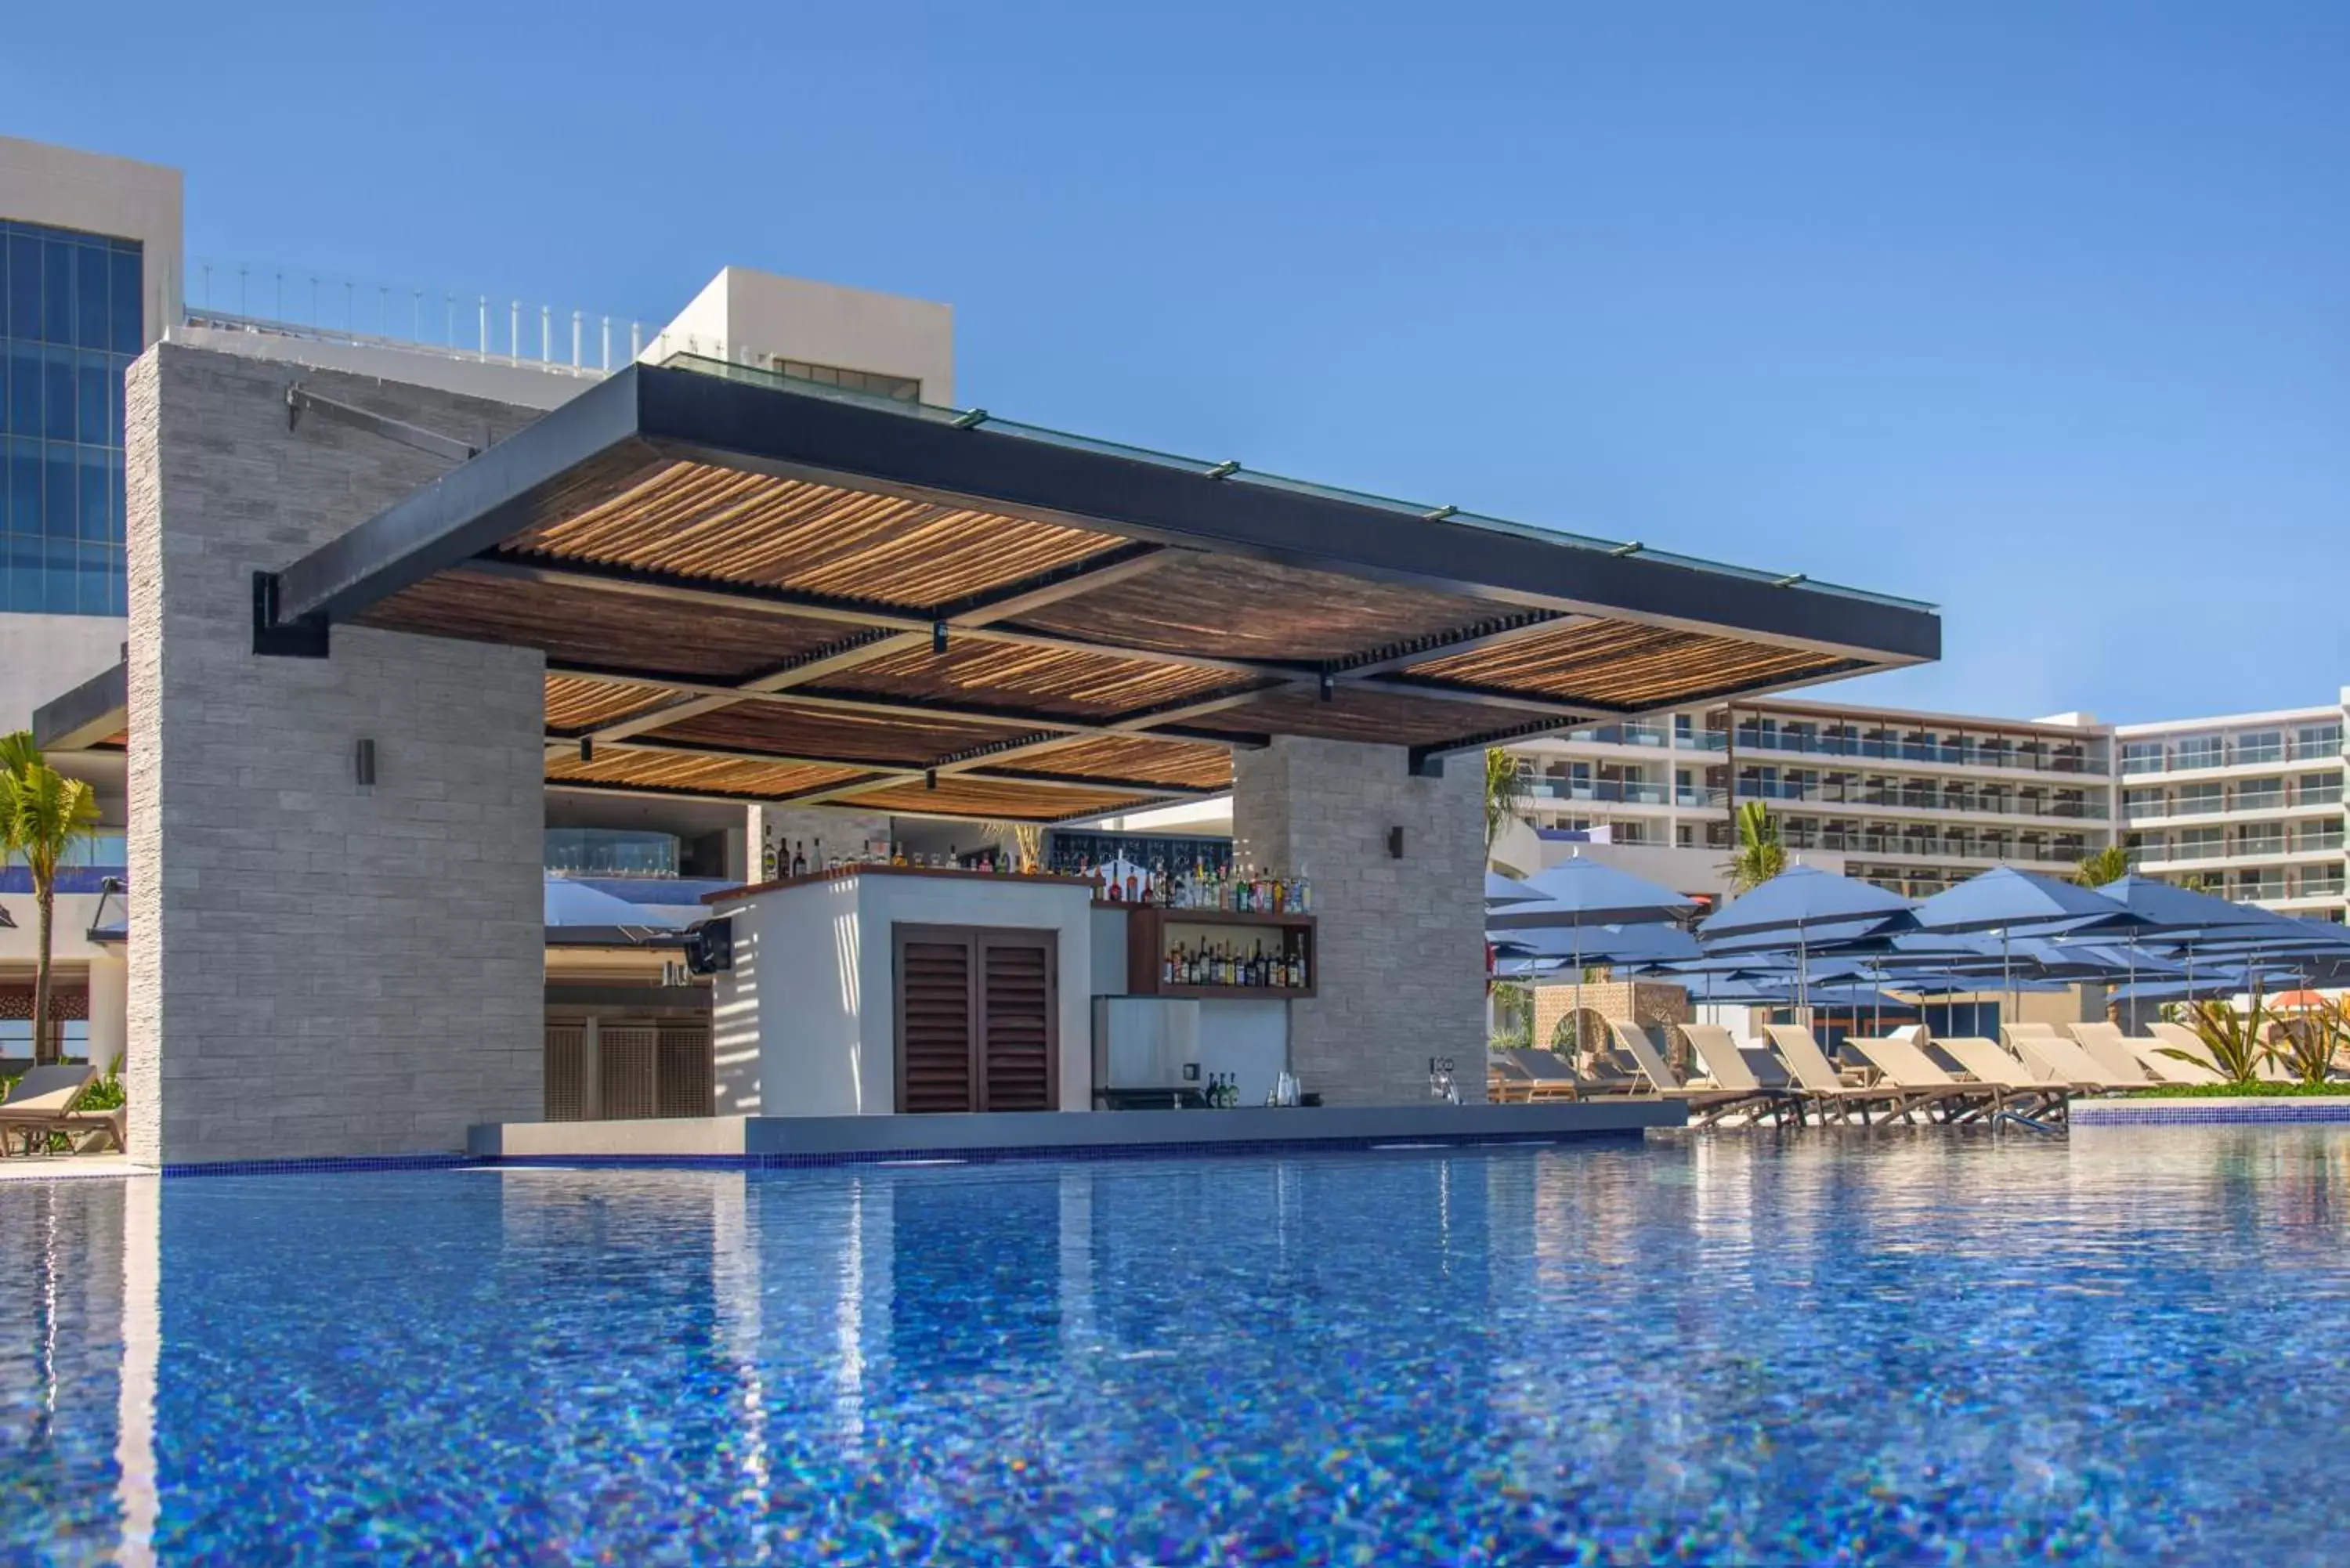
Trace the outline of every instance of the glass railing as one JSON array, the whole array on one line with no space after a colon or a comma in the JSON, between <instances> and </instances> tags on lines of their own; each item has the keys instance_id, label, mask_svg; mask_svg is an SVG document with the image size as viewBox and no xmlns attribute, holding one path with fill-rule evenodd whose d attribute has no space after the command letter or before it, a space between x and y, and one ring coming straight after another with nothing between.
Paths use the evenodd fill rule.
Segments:
<instances>
[{"instance_id":1,"label":"glass railing","mask_svg":"<svg viewBox=\"0 0 2350 1568\"><path fill-rule=\"evenodd\" d=\"M2256 794L2239 793L2233 803L2233 809L2240 811L2278 810L2284 807L2287 798L2283 791L2276 790Z\"/></svg>"},{"instance_id":2,"label":"glass railing","mask_svg":"<svg viewBox=\"0 0 2350 1568\"><path fill-rule=\"evenodd\" d=\"M653 877L676 877L679 874L680 841L675 835L646 830L588 828L549 828L544 832L544 866L547 871L568 876Z\"/></svg>"},{"instance_id":3,"label":"glass railing","mask_svg":"<svg viewBox=\"0 0 2350 1568\"><path fill-rule=\"evenodd\" d=\"M2255 766L2311 760L2339 761L2343 753L2339 737L2330 740L2296 741L2253 743L2212 743L2192 747L2172 747L2157 755L2123 758L2121 768L2124 774L2217 768L2224 766Z\"/></svg>"},{"instance_id":4,"label":"glass railing","mask_svg":"<svg viewBox=\"0 0 2350 1568\"><path fill-rule=\"evenodd\" d=\"M1618 744L1661 748L1667 744L1669 732L1662 726L1638 723L1589 726L1567 732L1556 738L1571 742L1588 744Z\"/></svg>"},{"instance_id":5,"label":"glass railing","mask_svg":"<svg viewBox=\"0 0 2350 1568\"><path fill-rule=\"evenodd\" d=\"M2345 836L2339 832L2301 836L2293 841L2293 852L2300 854L2321 852L2340 851L2345 846Z\"/></svg>"},{"instance_id":6,"label":"glass railing","mask_svg":"<svg viewBox=\"0 0 2350 1568\"><path fill-rule=\"evenodd\" d=\"M2298 883L2295 896L2307 898L2317 897L2339 897L2345 892L2346 879L2337 876L2329 877L2304 877Z\"/></svg>"},{"instance_id":7,"label":"glass railing","mask_svg":"<svg viewBox=\"0 0 2350 1568\"><path fill-rule=\"evenodd\" d=\"M1665 785L1603 780L1585 781L1536 777L1526 781L1527 794L1534 798L1574 802L1664 805L1668 797Z\"/></svg>"},{"instance_id":8,"label":"glass railing","mask_svg":"<svg viewBox=\"0 0 2350 1568\"><path fill-rule=\"evenodd\" d=\"M1675 786L1673 801L1677 806L1686 808L1704 808L1718 807L1725 804L1727 792L1720 787Z\"/></svg>"},{"instance_id":9,"label":"glass railing","mask_svg":"<svg viewBox=\"0 0 2350 1568\"><path fill-rule=\"evenodd\" d=\"M2140 852L2147 861L2177 861L2207 859L2225 857L2230 852L2225 845L2215 842L2177 845L2169 846L2147 846Z\"/></svg>"},{"instance_id":10,"label":"glass railing","mask_svg":"<svg viewBox=\"0 0 2350 1568\"><path fill-rule=\"evenodd\" d=\"M2261 899L2282 899L2286 897L2284 882L2279 880L2240 882L2235 885L2230 896L2237 900Z\"/></svg>"},{"instance_id":11,"label":"glass railing","mask_svg":"<svg viewBox=\"0 0 2350 1568\"><path fill-rule=\"evenodd\" d=\"M2102 821L2110 817L2110 808L2101 802L2080 800L2045 800L1934 794L1921 792L1864 790L1835 784L1804 784L1788 781L1740 780L1736 791L1742 798L1795 801L1824 805L1873 806L1881 808Z\"/></svg>"},{"instance_id":12,"label":"glass railing","mask_svg":"<svg viewBox=\"0 0 2350 1568\"><path fill-rule=\"evenodd\" d=\"M2294 797L2293 804L2298 806L2310 806L2342 804L2345 791L2338 785L2327 787L2308 788L2300 791Z\"/></svg>"},{"instance_id":13,"label":"glass railing","mask_svg":"<svg viewBox=\"0 0 2350 1568\"><path fill-rule=\"evenodd\" d=\"M2104 775L2108 770L2105 760L2079 752L2018 748L2012 751L1931 743L1740 730L1733 742L1718 730L1706 732L1693 742L1700 749L1839 756L1959 766L1978 766L2035 772Z\"/></svg>"}]
</instances>

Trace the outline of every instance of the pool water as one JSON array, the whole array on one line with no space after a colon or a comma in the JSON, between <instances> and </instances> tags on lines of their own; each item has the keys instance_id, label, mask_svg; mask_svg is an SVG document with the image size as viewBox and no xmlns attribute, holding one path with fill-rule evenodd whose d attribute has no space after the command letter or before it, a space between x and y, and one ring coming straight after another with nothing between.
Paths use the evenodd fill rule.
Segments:
<instances>
[{"instance_id":1,"label":"pool water","mask_svg":"<svg viewBox=\"0 0 2350 1568\"><path fill-rule=\"evenodd\" d=\"M2066 1139L1918 1133L1160 1161L733 1172L549 1169L0 1185L0 1561L267 1562L372 1560L1013 1563L1861 1562L2332 1563L2350 1559L2338 1433L2350 1402L2350 1129L2085 1128Z\"/></svg>"}]
</instances>

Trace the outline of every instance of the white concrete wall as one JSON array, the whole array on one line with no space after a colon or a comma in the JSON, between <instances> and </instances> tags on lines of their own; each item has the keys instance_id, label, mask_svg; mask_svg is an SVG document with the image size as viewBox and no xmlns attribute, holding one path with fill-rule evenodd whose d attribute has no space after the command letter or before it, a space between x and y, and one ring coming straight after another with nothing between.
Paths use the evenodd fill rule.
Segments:
<instances>
[{"instance_id":1,"label":"white concrete wall","mask_svg":"<svg viewBox=\"0 0 2350 1568\"><path fill-rule=\"evenodd\" d=\"M764 1116L894 1114L897 1057L893 928L899 924L995 927L1057 931L1059 1108L1086 1109L1091 1105L1090 989L1093 909L1085 888L1006 880L875 875L800 885L721 904L714 911L733 920L734 969L717 977L713 998L713 1041L717 1061L716 1115Z\"/></svg>"},{"instance_id":2,"label":"white concrete wall","mask_svg":"<svg viewBox=\"0 0 2350 1568\"><path fill-rule=\"evenodd\" d=\"M0 136L0 217L140 242L146 344L151 346L180 316L180 285L182 259L182 182L179 170Z\"/></svg>"},{"instance_id":3,"label":"white concrete wall","mask_svg":"<svg viewBox=\"0 0 2350 1568\"><path fill-rule=\"evenodd\" d=\"M120 661L127 633L127 619L113 617L25 613L0 613L0 733L28 727L33 711Z\"/></svg>"},{"instance_id":4,"label":"white concrete wall","mask_svg":"<svg viewBox=\"0 0 2350 1568\"><path fill-rule=\"evenodd\" d=\"M918 379L926 403L952 404L954 398L951 306L941 304L731 266L722 271L648 346L642 358L656 363L674 353L691 353L749 363L774 357Z\"/></svg>"}]
</instances>

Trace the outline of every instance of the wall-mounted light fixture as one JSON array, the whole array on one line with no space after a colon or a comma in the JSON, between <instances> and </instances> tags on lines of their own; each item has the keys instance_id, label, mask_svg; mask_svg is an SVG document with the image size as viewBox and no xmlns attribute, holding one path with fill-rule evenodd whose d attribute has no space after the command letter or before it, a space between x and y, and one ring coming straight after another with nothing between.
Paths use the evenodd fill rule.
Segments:
<instances>
[{"instance_id":1,"label":"wall-mounted light fixture","mask_svg":"<svg viewBox=\"0 0 2350 1568\"><path fill-rule=\"evenodd\" d=\"M375 742L370 738L360 738L356 742L353 757L354 777L357 786L361 790L371 790L377 782L377 762Z\"/></svg>"},{"instance_id":2,"label":"wall-mounted light fixture","mask_svg":"<svg viewBox=\"0 0 2350 1568\"><path fill-rule=\"evenodd\" d=\"M1404 828L1399 825L1388 828L1387 837L1388 853L1391 858L1399 859L1404 858Z\"/></svg>"}]
</instances>

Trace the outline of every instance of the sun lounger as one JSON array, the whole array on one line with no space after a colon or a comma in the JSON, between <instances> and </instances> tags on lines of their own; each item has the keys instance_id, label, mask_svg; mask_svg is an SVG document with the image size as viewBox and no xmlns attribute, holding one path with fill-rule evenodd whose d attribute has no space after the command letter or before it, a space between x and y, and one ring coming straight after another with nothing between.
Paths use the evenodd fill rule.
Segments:
<instances>
[{"instance_id":1,"label":"sun lounger","mask_svg":"<svg viewBox=\"0 0 2350 1568\"><path fill-rule=\"evenodd\" d=\"M1726 1116L1745 1108L1757 1116L1780 1097L1766 1091L1691 1087L1681 1084L1640 1026L1624 1020L1606 1021L1617 1045L1637 1064L1649 1091L1661 1096L1684 1100L1691 1112L1703 1116L1700 1126L1713 1126Z\"/></svg>"},{"instance_id":2,"label":"sun lounger","mask_svg":"<svg viewBox=\"0 0 2350 1568\"><path fill-rule=\"evenodd\" d=\"M78 1102L99 1077L96 1066L85 1064L55 1064L30 1068L24 1074L7 1100L0 1103L0 1147L12 1137L18 1140L20 1152L29 1153L53 1133L83 1134L100 1132L109 1133L119 1150L123 1147L123 1116L120 1111L87 1112L75 1109Z\"/></svg>"},{"instance_id":3,"label":"sun lounger","mask_svg":"<svg viewBox=\"0 0 2350 1568\"><path fill-rule=\"evenodd\" d=\"M2117 1077L2072 1039L2053 1031L2043 1033L2026 1031L2011 1037L2016 1054L2042 1081L2067 1083L2079 1088L2102 1089L2129 1086L2136 1079Z\"/></svg>"},{"instance_id":4,"label":"sun lounger","mask_svg":"<svg viewBox=\"0 0 2350 1568\"><path fill-rule=\"evenodd\" d=\"M1768 1055L1758 1048L1742 1047L1721 1025L1689 1023L1678 1026L1690 1044L1711 1087L1744 1095L1755 1100L1759 1110L1769 1109L1776 1120L1791 1113L1801 1122L1806 1097L1790 1085L1764 1083L1750 1063L1748 1052Z\"/></svg>"},{"instance_id":5,"label":"sun lounger","mask_svg":"<svg viewBox=\"0 0 2350 1568\"><path fill-rule=\"evenodd\" d=\"M1939 1037L1935 1044L1978 1082L2014 1091L2020 1102L2030 1105L2030 1114L2040 1115L2066 1106L2073 1085L2040 1079L2025 1065L1993 1041L1981 1037Z\"/></svg>"},{"instance_id":6,"label":"sun lounger","mask_svg":"<svg viewBox=\"0 0 2350 1568\"><path fill-rule=\"evenodd\" d=\"M2152 1054L2141 1054L2140 1060L2152 1071L2166 1075L2168 1081L2196 1084L2215 1084L2228 1081L2227 1075L2220 1071L2209 1045L2186 1026L2166 1022L2156 1022L2147 1024L2147 1032L2153 1044ZM2184 1053L2189 1060L2182 1062L2173 1052ZM2183 1072L2184 1076L2169 1076L2172 1072Z\"/></svg>"},{"instance_id":7,"label":"sun lounger","mask_svg":"<svg viewBox=\"0 0 2350 1568\"><path fill-rule=\"evenodd\" d=\"M1960 1081L1930 1060L1918 1044L1907 1039L1851 1036L1844 1043L1876 1066L1887 1083L1928 1098L1920 1103L1929 1111L1939 1110L1946 1121L1969 1120L1999 1109L2013 1094L2003 1086Z\"/></svg>"},{"instance_id":8,"label":"sun lounger","mask_svg":"<svg viewBox=\"0 0 2350 1568\"><path fill-rule=\"evenodd\" d=\"M1825 1111L1834 1110L1840 1120L1849 1121L1856 1114L1867 1126L1871 1107L1881 1107L1888 1117L1906 1116L1929 1096L1915 1096L1890 1085L1846 1085L1806 1025L1766 1025L1765 1033L1794 1079Z\"/></svg>"},{"instance_id":9,"label":"sun lounger","mask_svg":"<svg viewBox=\"0 0 2350 1568\"><path fill-rule=\"evenodd\" d=\"M2071 1026L2072 1038L2107 1075L2108 1082L2117 1086L2147 1084L2153 1076L2134 1054L2119 1025L2109 1023L2084 1023Z\"/></svg>"},{"instance_id":10,"label":"sun lounger","mask_svg":"<svg viewBox=\"0 0 2350 1568\"><path fill-rule=\"evenodd\" d=\"M1526 1099L1539 1101L1578 1098L1584 1091L1584 1085L1567 1063L1554 1053L1521 1048L1492 1054L1510 1062L1524 1076Z\"/></svg>"}]
</instances>

